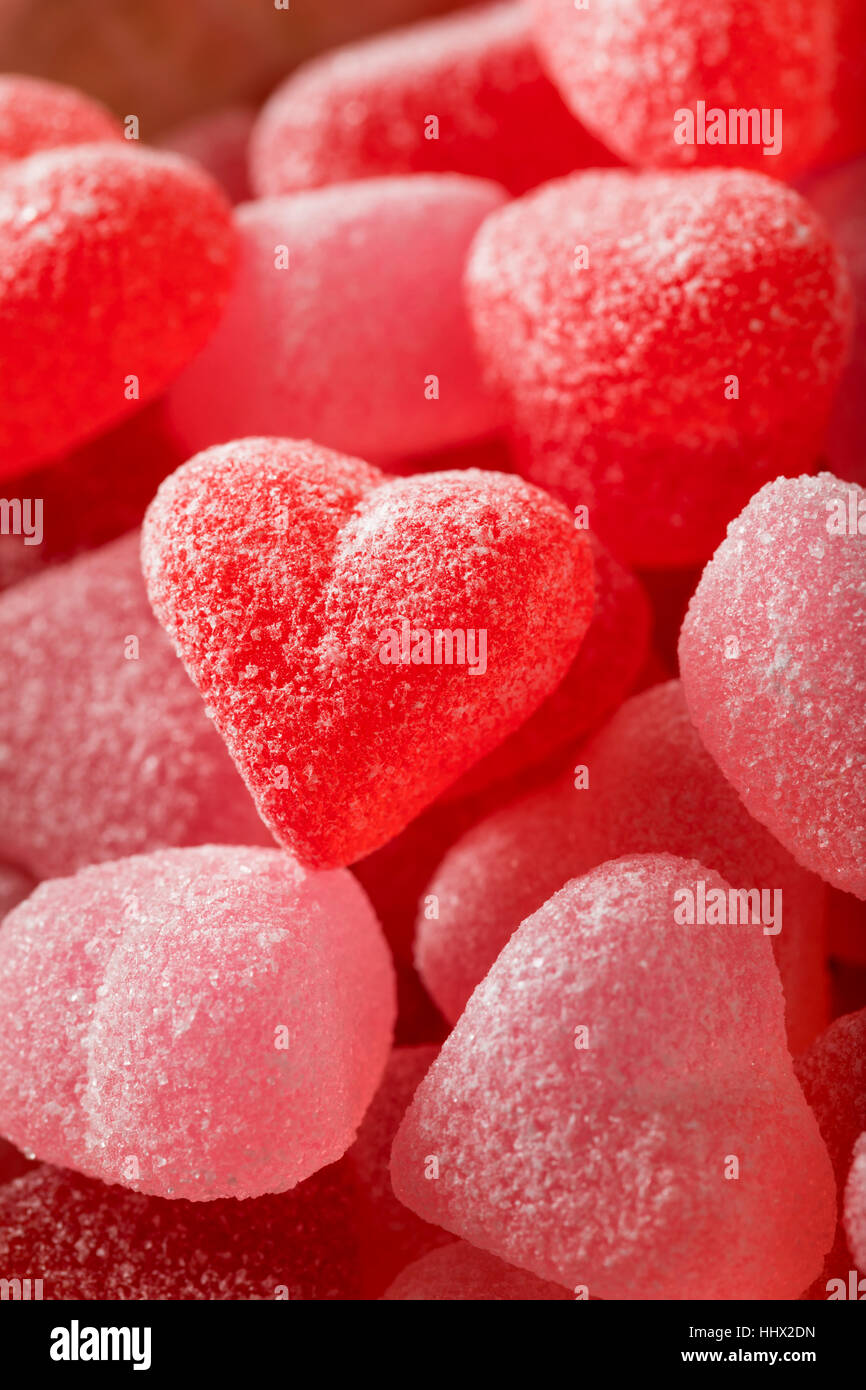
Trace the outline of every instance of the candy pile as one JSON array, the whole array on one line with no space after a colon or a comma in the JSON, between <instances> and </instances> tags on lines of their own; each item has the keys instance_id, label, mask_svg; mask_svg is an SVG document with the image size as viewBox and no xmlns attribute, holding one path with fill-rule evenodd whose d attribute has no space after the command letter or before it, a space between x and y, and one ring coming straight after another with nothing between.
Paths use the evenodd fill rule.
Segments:
<instances>
[{"instance_id":1,"label":"candy pile","mask_svg":"<svg viewBox=\"0 0 866 1390\"><path fill-rule=\"evenodd\" d=\"M856 1297L866 1270L866 475L863 457L866 25L855 0L754 0L712 10L694 0L506 1L353 43L300 67L257 110L229 106L162 133L114 116L86 94L17 74L0 77L0 1079L0 1280L40 1280L44 1299L724 1300Z\"/></svg>"}]
</instances>

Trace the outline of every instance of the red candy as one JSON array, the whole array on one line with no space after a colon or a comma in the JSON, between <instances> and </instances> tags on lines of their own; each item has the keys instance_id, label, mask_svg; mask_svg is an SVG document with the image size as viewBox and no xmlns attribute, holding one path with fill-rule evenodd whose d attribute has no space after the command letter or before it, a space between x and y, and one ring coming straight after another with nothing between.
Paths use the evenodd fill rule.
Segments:
<instances>
[{"instance_id":1,"label":"red candy","mask_svg":"<svg viewBox=\"0 0 866 1390\"><path fill-rule=\"evenodd\" d=\"M225 200L207 176L175 156L105 144L42 153L9 167L0 178L0 373L5 381L0 416L0 477L18 473L93 436L136 408L137 402L155 398L203 345L218 321L235 269L235 236Z\"/></svg>"},{"instance_id":2,"label":"red candy","mask_svg":"<svg viewBox=\"0 0 866 1390\"><path fill-rule=\"evenodd\" d=\"M722 537L725 523L774 472L809 468L815 461L847 346L851 304L847 276L823 226L803 199L774 180L739 169L672 174L584 173L548 185L490 216L477 236L467 272L469 300L482 358L507 402L526 474L573 506L589 507L589 524L616 553L637 566L664 567L704 561Z\"/></svg>"},{"instance_id":3,"label":"red candy","mask_svg":"<svg viewBox=\"0 0 866 1390\"><path fill-rule=\"evenodd\" d=\"M150 1197L44 1165L0 1189L0 1264L6 1278L41 1279L41 1297L46 1300L332 1300L358 1297L358 1269L351 1180L344 1163L323 1169L291 1192L241 1201L231 1198L204 1203Z\"/></svg>"},{"instance_id":4,"label":"red candy","mask_svg":"<svg viewBox=\"0 0 866 1390\"><path fill-rule=\"evenodd\" d=\"M0 597L0 855L43 877L62 876L86 864L161 847L218 842L267 845L273 844L219 738L204 714L200 699L149 608L140 571L138 535L132 535L15 587Z\"/></svg>"},{"instance_id":5,"label":"red candy","mask_svg":"<svg viewBox=\"0 0 866 1390\"><path fill-rule=\"evenodd\" d=\"M380 1082L390 1047L393 1021L393 971L380 928L358 883L347 872L311 873L277 850L210 847L165 851L88 868L72 878L46 881L6 919L0 932L0 1013L7 1021L0 1040L0 1131L36 1157L153 1195L201 1201L285 1191L345 1153Z\"/></svg>"},{"instance_id":6,"label":"red candy","mask_svg":"<svg viewBox=\"0 0 866 1390\"><path fill-rule=\"evenodd\" d=\"M570 107L581 120L628 162L653 167L705 164L746 166L785 178L816 159L832 130L831 103L838 59L832 5L801 0L741 0L725 6L708 6L701 0L606 0L575 5L574 0L532 0L540 54ZM743 132L736 111L754 109L758 120Z\"/></svg>"},{"instance_id":7,"label":"red candy","mask_svg":"<svg viewBox=\"0 0 866 1390\"><path fill-rule=\"evenodd\" d=\"M104 106L75 89L20 74L0 75L0 168L7 163L47 149L122 139L120 125Z\"/></svg>"},{"instance_id":8,"label":"red candy","mask_svg":"<svg viewBox=\"0 0 866 1390\"><path fill-rule=\"evenodd\" d=\"M615 163L613 155L570 115L552 84L543 73L531 40L529 12L522 3L499 3L415 25L333 51L303 66L280 87L264 108L254 133L251 151L253 181L260 197L342 181L386 174L453 171L497 180L515 194L577 168Z\"/></svg>"},{"instance_id":9,"label":"red candy","mask_svg":"<svg viewBox=\"0 0 866 1390\"><path fill-rule=\"evenodd\" d=\"M213 449L194 458L162 485L144 523L143 558L151 603L179 650L268 827L306 863L346 864L386 842L467 768L521 723L565 674L588 625L592 608L592 564L588 545L559 505L518 478L472 470L389 480L372 467L306 442L257 439Z\"/></svg>"},{"instance_id":10,"label":"red candy","mask_svg":"<svg viewBox=\"0 0 866 1390\"><path fill-rule=\"evenodd\" d=\"M866 1132L863 1132L855 1145L852 1164L845 1189L844 1206L844 1222L849 1247L860 1270L866 1272Z\"/></svg>"},{"instance_id":11,"label":"red candy","mask_svg":"<svg viewBox=\"0 0 866 1390\"><path fill-rule=\"evenodd\" d=\"M319 443L377 461L399 459L484 437L501 424L501 413L483 391L462 296L461 279L469 245L482 220L504 202L504 191L490 182L451 175L420 175L405 179L371 180L244 205L236 214L241 260L235 288L216 334L168 395L170 419L189 452L248 435L311 437Z\"/></svg>"}]
</instances>

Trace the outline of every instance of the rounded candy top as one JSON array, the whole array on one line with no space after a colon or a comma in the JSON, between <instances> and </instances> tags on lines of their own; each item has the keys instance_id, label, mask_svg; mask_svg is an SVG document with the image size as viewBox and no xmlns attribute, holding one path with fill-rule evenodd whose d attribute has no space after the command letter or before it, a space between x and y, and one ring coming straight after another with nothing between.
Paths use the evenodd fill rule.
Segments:
<instances>
[{"instance_id":1,"label":"rounded candy top","mask_svg":"<svg viewBox=\"0 0 866 1390\"><path fill-rule=\"evenodd\" d=\"M67 86L19 74L0 75L0 169L8 161L16 160L47 149L122 139L120 124L103 105L85 94Z\"/></svg>"}]
</instances>

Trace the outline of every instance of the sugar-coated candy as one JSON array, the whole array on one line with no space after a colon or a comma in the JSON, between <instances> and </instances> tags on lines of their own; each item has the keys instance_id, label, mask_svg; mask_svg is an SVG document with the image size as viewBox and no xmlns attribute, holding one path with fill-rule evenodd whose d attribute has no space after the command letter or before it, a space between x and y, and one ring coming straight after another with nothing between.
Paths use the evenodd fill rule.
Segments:
<instances>
[{"instance_id":1,"label":"sugar-coated candy","mask_svg":"<svg viewBox=\"0 0 866 1390\"><path fill-rule=\"evenodd\" d=\"M151 603L179 651L256 802L260 814L277 839L309 864L347 864L385 843L471 765L521 724L563 677L589 624L594 597L590 546L558 503L517 477L470 470L397 478L308 442L254 438L211 449L192 459L163 483L145 521L142 552Z\"/></svg>"},{"instance_id":2,"label":"sugar-coated candy","mask_svg":"<svg viewBox=\"0 0 866 1390\"><path fill-rule=\"evenodd\" d=\"M258 195L265 196L377 175L452 171L494 179L515 193L575 169L616 163L615 157L570 114L552 83L543 72L533 44L529 8L509 0L396 30L325 54L295 71L270 99L259 117L251 147L252 177Z\"/></svg>"},{"instance_id":3,"label":"sugar-coated candy","mask_svg":"<svg viewBox=\"0 0 866 1390\"><path fill-rule=\"evenodd\" d=\"M532 0L541 57L573 112L629 163L653 167L705 164L749 166L786 178L816 159L831 131L831 103L838 57L832 4L797 0L740 0L722 7L707 6L700 0L608 0L575 5L573 0Z\"/></svg>"},{"instance_id":4,"label":"sugar-coated candy","mask_svg":"<svg viewBox=\"0 0 866 1390\"><path fill-rule=\"evenodd\" d=\"M801 195L764 175L735 168L664 174L613 170L579 173L544 186L489 216L475 239L467 271L468 298L480 350L492 385L502 393L512 421L523 472L573 506L588 507L590 527L622 558L641 567L683 566L704 561L724 535L724 526L759 486L780 471L809 469L816 458L848 343L851 311L847 273L822 223Z\"/></svg>"},{"instance_id":5,"label":"sugar-coated candy","mask_svg":"<svg viewBox=\"0 0 866 1390\"><path fill-rule=\"evenodd\" d=\"M31 1279L41 1279L39 1296L45 1300L322 1300L355 1298L358 1294L358 1268L351 1175L341 1162L311 1176L291 1192L240 1201L230 1198L204 1203L148 1196L44 1165L0 1189L0 1266L8 1278Z\"/></svg>"},{"instance_id":6,"label":"sugar-coated candy","mask_svg":"<svg viewBox=\"0 0 866 1390\"><path fill-rule=\"evenodd\" d=\"M10 527L8 535L0 531L0 591L47 568L111 541L140 526L146 509L162 479L185 460L165 425L160 401L146 405L118 425L76 449L15 478L14 489L22 509L20 530Z\"/></svg>"},{"instance_id":7,"label":"sugar-coated candy","mask_svg":"<svg viewBox=\"0 0 866 1390\"><path fill-rule=\"evenodd\" d=\"M255 120L254 109L243 106L230 106L193 118L162 134L156 142L157 147L175 152L201 165L222 188L234 205L251 198L248 174L248 146Z\"/></svg>"},{"instance_id":8,"label":"sugar-coated candy","mask_svg":"<svg viewBox=\"0 0 866 1390\"><path fill-rule=\"evenodd\" d=\"M0 179L0 370L4 383L0 422L0 477L10 475L76 446L156 396L202 347L219 320L235 269L236 241L228 204L211 179L189 162L165 153L105 143L48 151L10 165Z\"/></svg>"},{"instance_id":9,"label":"sugar-coated candy","mask_svg":"<svg viewBox=\"0 0 866 1390\"><path fill-rule=\"evenodd\" d=\"M12 865L0 864L0 920L31 892L36 883L32 877Z\"/></svg>"},{"instance_id":10,"label":"sugar-coated candy","mask_svg":"<svg viewBox=\"0 0 866 1390\"><path fill-rule=\"evenodd\" d=\"M0 1013L7 1020L0 1043L0 1133L40 1159L156 1196L206 1200L285 1191L345 1153L380 1082L389 1053L394 1013L393 969L380 927L362 890L346 871L311 873L278 849L209 846L160 852L82 869L75 877L45 881L6 919L0 932Z\"/></svg>"},{"instance_id":11,"label":"sugar-coated candy","mask_svg":"<svg viewBox=\"0 0 866 1390\"><path fill-rule=\"evenodd\" d=\"M437 1056L437 1046L398 1047L392 1051L379 1089L362 1121L357 1138L346 1159L355 1175L359 1191L357 1210L363 1290L366 1297L379 1297L395 1275L409 1263L438 1245L452 1242L448 1233L419 1219L393 1195L389 1169L390 1152L395 1134L418 1085Z\"/></svg>"},{"instance_id":12,"label":"sugar-coated candy","mask_svg":"<svg viewBox=\"0 0 866 1390\"><path fill-rule=\"evenodd\" d=\"M817 163L831 166L862 154L866 149L866 9L860 0L831 0L835 27L835 46L836 66L831 101L830 128Z\"/></svg>"},{"instance_id":13,"label":"sugar-coated candy","mask_svg":"<svg viewBox=\"0 0 866 1390\"><path fill-rule=\"evenodd\" d=\"M447 1244L420 1257L404 1268L383 1295L386 1301L561 1301L573 1297L563 1286L538 1279L533 1275L465 1242L449 1240Z\"/></svg>"},{"instance_id":14,"label":"sugar-coated candy","mask_svg":"<svg viewBox=\"0 0 866 1390\"><path fill-rule=\"evenodd\" d=\"M688 899L729 902L730 886L705 865L664 854L610 862L572 881L520 926L474 994L416 1094L393 1144L391 1168L395 1194L416 1213L535 1275L602 1298L795 1298L819 1270L835 1227L835 1190L829 1157L792 1071L785 1040L782 993L769 942L758 926L688 924Z\"/></svg>"},{"instance_id":15,"label":"sugar-coated candy","mask_svg":"<svg viewBox=\"0 0 866 1390\"><path fill-rule=\"evenodd\" d=\"M855 308L855 327L851 352L831 412L824 450L833 474L866 485L866 464L863 441L866 436L866 156L810 179L803 187L804 194L823 218L844 257L851 278ZM866 7L862 7L863 21L866 26Z\"/></svg>"},{"instance_id":16,"label":"sugar-coated candy","mask_svg":"<svg viewBox=\"0 0 866 1390\"><path fill-rule=\"evenodd\" d=\"M67 874L84 865L163 847L218 842L269 845L273 843L186 673L149 608L140 569L138 535L132 534L10 589L0 597L0 856L43 878Z\"/></svg>"},{"instance_id":17,"label":"sugar-coated candy","mask_svg":"<svg viewBox=\"0 0 866 1390\"><path fill-rule=\"evenodd\" d=\"M630 698L599 733L575 755L573 767L554 781L482 819L449 849L429 884L419 891L416 959L422 979L447 1018L454 1022L517 926L572 877L625 854L670 852L708 864L738 890L763 890L761 916L779 915L780 929L772 938L784 989L789 1043L800 1052L827 1023L827 990L824 957L824 889L820 880L805 871L746 810L703 746L690 721L680 682L669 682Z\"/></svg>"},{"instance_id":18,"label":"sugar-coated candy","mask_svg":"<svg viewBox=\"0 0 866 1390\"><path fill-rule=\"evenodd\" d=\"M763 488L728 528L728 534L704 572L683 625L679 648L683 686L690 714L702 740L751 813L804 865L838 888L866 899L866 526L866 490L825 473L817 477L781 478Z\"/></svg>"},{"instance_id":19,"label":"sugar-coated candy","mask_svg":"<svg viewBox=\"0 0 866 1390\"><path fill-rule=\"evenodd\" d=\"M853 1159L845 1190L844 1203L844 1217L845 1229L849 1247L859 1269L866 1273L866 1131L857 1140L853 1153Z\"/></svg>"},{"instance_id":20,"label":"sugar-coated candy","mask_svg":"<svg viewBox=\"0 0 866 1390\"><path fill-rule=\"evenodd\" d=\"M640 583L589 533L593 559L595 599L592 618L578 653L559 685L538 708L514 733L459 779L444 795L449 799L462 798L517 775L525 768L539 764L558 750L573 744L600 724L633 686L649 654L650 609Z\"/></svg>"},{"instance_id":21,"label":"sugar-coated candy","mask_svg":"<svg viewBox=\"0 0 866 1390\"><path fill-rule=\"evenodd\" d=\"M489 181L444 174L361 181L243 205L235 215L240 244L240 266L234 290L215 335L169 392L168 409L174 428L190 452L247 435L303 437L380 462L438 449L489 435L502 421L497 404L484 390L462 296L461 279L468 248L482 220L505 201L504 190Z\"/></svg>"},{"instance_id":22,"label":"sugar-coated candy","mask_svg":"<svg viewBox=\"0 0 866 1390\"><path fill-rule=\"evenodd\" d=\"M2 74L0 78L0 170L7 163L47 149L116 140L122 137L121 125L102 104L73 88L21 74Z\"/></svg>"}]
</instances>

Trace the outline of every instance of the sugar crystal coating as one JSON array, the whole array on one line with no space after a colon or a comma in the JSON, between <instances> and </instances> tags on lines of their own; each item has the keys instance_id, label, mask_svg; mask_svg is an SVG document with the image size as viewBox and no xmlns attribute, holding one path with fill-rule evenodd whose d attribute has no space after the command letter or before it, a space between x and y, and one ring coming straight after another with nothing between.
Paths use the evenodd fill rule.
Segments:
<instances>
[{"instance_id":1,"label":"sugar crystal coating","mask_svg":"<svg viewBox=\"0 0 866 1390\"><path fill-rule=\"evenodd\" d=\"M751 818L702 745L690 721L680 682L667 682L629 699L600 732L574 755L573 766L554 781L484 818L450 848L429 883L420 892L415 956L422 979L448 1019L454 1022L519 923L573 876L625 854L671 852L707 863L738 890L765 889L771 914L779 906L782 928L772 939L784 987L789 1041L793 1050L801 1051L827 1023L827 998L823 922L826 896L821 881L802 869L760 824ZM427 912L430 900L436 904L436 915Z\"/></svg>"},{"instance_id":2,"label":"sugar crystal coating","mask_svg":"<svg viewBox=\"0 0 866 1390\"><path fill-rule=\"evenodd\" d=\"M206 1200L285 1191L345 1153L381 1078L389 1052L394 1012L393 970L380 927L358 883L345 871L311 873L278 850L210 846L166 851L83 869L73 878L46 881L5 920L0 938L0 1010L9 1020L0 1045L0 1132L39 1158L156 1196Z\"/></svg>"},{"instance_id":3,"label":"sugar crystal coating","mask_svg":"<svg viewBox=\"0 0 866 1390\"><path fill-rule=\"evenodd\" d=\"M92 98L70 87L20 74L5 74L0 77L0 169L8 162L26 157L40 151L60 147L117 140L122 137L120 125L107 109Z\"/></svg>"},{"instance_id":4,"label":"sugar crystal coating","mask_svg":"<svg viewBox=\"0 0 866 1390\"><path fill-rule=\"evenodd\" d=\"M169 154L104 144L49 151L11 165L0 178L0 369L4 382L0 424L0 476L20 471L80 443L132 412L140 402L155 398L201 348L217 324L234 273L236 245L229 207L213 182L192 164Z\"/></svg>"},{"instance_id":5,"label":"sugar crystal coating","mask_svg":"<svg viewBox=\"0 0 866 1390\"><path fill-rule=\"evenodd\" d=\"M145 521L142 555L151 603L174 641L269 828L306 863L348 864L390 839L467 768L515 729L562 679L588 626L594 598L589 546L558 503L516 477L471 470L389 479L368 465L306 442L255 438L212 449L195 457L163 483Z\"/></svg>"},{"instance_id":6,"label":"sugar crystal coating","mask_svg":"<svg viewBox=\"0 0 866 1390\"><path fill-rule=\"evenodd\" d=\"M380 462L484 437L501 423L501 413L483 387L461 292L461 276L470 243L482 220L505 200L504 190L491 182L444 174L361 181L242 205L234 215L241 249L235 289L217 330L205 350L176 382L167 400L172 424L190 452L247 435L309 436L320 443Z\"/></svg>"},{"instance_id":7,"label":"sugar crystal coating","mask_svg":"<svg viewBox=\"0 0 866 1390\"><path fill-rule=\"evenodd\" d=\"M769 941L754 927L679 924L674 912L698 883L727 898L730 886L698 861L651 855L608 863L567 885L518 929L475 993L416 1094L393 1144L391 1169L395 1192L413 1211L502 1258L570 1288L581 1285L600 1298L795 1298L818 1271L835 1226L835 1193L829 1157L794 1077L785 1042L782 995ZM432 1158L437 1162L437 1180L427 1179Z\"/></svg>"},{"instance_id":8,"label":"sugar crystal coating","mask_svg":"<svg viewBox=\"0 0 866 1390\"><path fill-rule=\"evenodd\" d=\"M140 569L138 535L130 535L15 587L0 596L0 855L44 878L67 874L86 864L167 846L220 842L268 845L273 843L184 670L149 608Z\"/></svg>"},{"instance_id":9,"label":"sugar crystal coating","mask_svg":"<svg viewBox=\"0 0 866 1390\"><path fill-rule=\"evenodd\" d=\"M357 1138L346 1159L355 1175L359 1187L358 1217L363 1285L365 1297L378 1297L396 1274L410 1262L439 1245L450 1241L450 1236L439 1228L422 1221L397 1200L392 1189L389 1169L390 1151L396 1132L417 1087L438 1054L437 1046L396 1047L391 1053L380 1087L362 1121Z\"/></svg>"},{"instance_id":10,"label":"sugar crystal coating","mask_svg":"<svg viewBox=\"0 0 866 1390\"><path fill-rule=\"evenodd\" d=\"M441 1248L427 1253L406 1266L382 1296L386 1301L562 1301L572 1298L570 1292L561 1286L540 1280L528 1273L462 1241L451 1241Z\"/></svg>"},{"instance_id":11,"label":"sugar crystal coating","mask_svg":"<svg viewBox=\"0 0 866 1390\"><path fill-rule=\"evenodd\" d=\"M859 1138L854 1148L853 1159L845 1190L844 1205L844 1221L848 1244L858 1267L862 1271L866 1271L866 1131Z\"/></svg>"},{"instance_id":12,"label":"sugar crystal coating","mask_svg":"<svg viewBox=\"0 0 866 1390\"><path fill-rule=\"evenodd\" d=\"M350 179L428 171L451 171L494 179L515 193L579 167L613 164L616 158L571 115L542 69L533 45L527 6L509 0L407 27L332 51L299 68L272 96L259 117L251 147L252 176L258 195L269 196Z\"/></svg>"},{"instance_id":13,"label":"sugar crystal coating","mask_svg":"<svg viewBox=\"0 0 866 1390\"><path fill-rule=\"evenodd\" d=\"M572 506L588 506L590 525L618 556L638 566L665 567L703 562L722 538L725 524L761 484L779 472L811 468L817 456L848 343L851 309L847 273L825 227L802 197L767 176L743 170L715 169L667 174L612 170L580 173L544 186L489 216L476 237L467 271L467 289L474 328L491 383L502 393L513 425L522 471Z\"/></svg>"},{"instance_id":14,"label":"sugar crystal coating","mask_svg":"<svg viewBox=\"0 0 866 1390\"><path fill-rule=\"evenodd\" d=\"M815 478L781 478L761 490L733 522L693 596L681 635L679 649L683 686L691 718L703 742L748 809L804 865L841 890L866 897L866 490L825 473Z\"/></svg>"},{"instance_id":15,"label":"sugar crystal coating","mask_svg":"<svg viewBox=\"0 0 866 1390\"><path fill-rule=\"evenodd\" d=\"M542 59L574 113L628 162L656 168L704 164L750 166L783 178L805 167L818 155L831 131L831 101L838 59L832 5L799 0L731 0L709 7L700 0L613 0L576 6L573 0L532 0L536 36ZM709 122L713 111L723 110L725 139L719 144L714 131L705 142L696 124L689 140L677 113L688 108L697 116L697 101L704 102ZM748 134L729 133L728 110L765 110L776 122ZM674 138L678 123L684 136Z\"/></svg>"},{"instance_id":16,"label":"sugar crystal coating","mask_svg":"<svg viewBox=\"0 0 866 1390\"><path fill-rule=\"evenodd\" d=\"M38 1269L44 1300L271 1300L322 1300L356 1298L358 1290L357 1244L351 1179L343 1163L323 1169L290 1192L239 1201L233 1198L200 1203L148 1196L44 1165L0 1189L0 1264L9 1278L31 1278Z\"/></svg>"}]
</instances>

